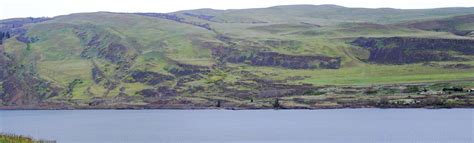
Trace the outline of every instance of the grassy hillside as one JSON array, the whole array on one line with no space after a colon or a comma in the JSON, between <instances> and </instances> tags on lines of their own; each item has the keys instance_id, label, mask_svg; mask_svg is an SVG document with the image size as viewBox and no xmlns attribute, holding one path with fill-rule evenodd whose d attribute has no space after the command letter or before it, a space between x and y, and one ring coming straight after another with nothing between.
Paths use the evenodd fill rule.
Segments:
<instances>
[{"instance_id":1,"label":"grassy hillside","mask_svg":"<svg viewBox=\"0 0 474 143\"><path fill-rule=\"evenodd\" d=\"M196 107L221 106L271 107L272 98L303 96L351 94L356 95L365 95L376 89L384 94L388 84L403 89L416 83L418 91L411 91L407 94L415 94L425 88L432 89L431 83L449 82L474 80L474 48L469 44L473 43L471 18L474 8L451 8L414 10L349 8L331 5L295 5L254 9L230 10L218 10L206 9L182 11L171 13L115 13L105 12L72 14L50 18L33 18L1 20L0 25L2 43L0 47L2 68L0 72L0 103L5 106L33 105L49 108L68 106L117 108L132 104L150 108L191 106ZM364 88L347 90L347 86ZM467 87L471 84L463 82L460 86ZM393 94L400 92L405 94L405 90L396 90Z\"/></svg>"},{"instance_id":2,"label":"grassy hillside","mask_svg":"<svg viewBox=\"0 0 474 143\"><path fill-rule=\"evenodd\" d=\"M473 37L472 32L474 29L474 15L472 14L468 14L470 15L465 15L446 18L442 19L428 20L423 20L399 24L397 25L407 27L425 30L436 31L441 31L450 32L457 35L464 36Z\"/></svg>"},{"instance_id":3,"label":"grassy hillside","mask_svg":"<svg viewBox=\"0 0 474 143\"><path fill-rule=\"evenodd\" d=\"M176 13L182 14L189 13L197 15L202 15L211 16L211 21L226 23L262 23L266 22L271 23L288 23L304 21L318 24L325 25L343 22L366 22L386 24L389 23L397 23L402 21L406 21L424 19L431 19L447 17L459 15L473 14L474 10L471 8L452 8L430 9L422 9L406 10L386 8L373 9L359 8L350 8L334 5L291 5L287 6L277 6L266 8L245 9L229 10L220 10L204 9L181 11Z\"/></svg>"}]
</instances>

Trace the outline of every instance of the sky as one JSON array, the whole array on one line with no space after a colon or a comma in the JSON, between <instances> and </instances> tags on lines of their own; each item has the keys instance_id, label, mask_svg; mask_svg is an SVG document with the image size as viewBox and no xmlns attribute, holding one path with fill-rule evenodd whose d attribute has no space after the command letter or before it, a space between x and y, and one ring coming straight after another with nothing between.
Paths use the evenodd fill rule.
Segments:
<instances>
[{"instance_id":1,"label":"sky","mask_svg":"<svg viewBox=\"0 0 474 143\"><path fill-rule=\"evenodd\" d=\"M254 8L268 7L278 5L307 4L312 4L316 5L325 4L332 4L350 7L378 8L418 9L448 7L474 7L474 0L0 0L0 19L19 17L50 17L74 13L85 12L110 11L111 12L172 12L182 10L205 8L222 9L231 9Z\"/></svg>"}]
</instances>

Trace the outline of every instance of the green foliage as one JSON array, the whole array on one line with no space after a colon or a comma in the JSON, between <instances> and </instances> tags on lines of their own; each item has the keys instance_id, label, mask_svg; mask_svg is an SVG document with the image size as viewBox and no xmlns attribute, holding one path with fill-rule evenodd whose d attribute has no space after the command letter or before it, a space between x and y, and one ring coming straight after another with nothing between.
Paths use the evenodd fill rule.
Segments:
<instances>
[{"instance_id":1,"label":"green foliage","mask_svg":"<svg viewBox=\"0 0 474 143\"><path fill-rule=\"evenodd\" d=\"M207 83L210 84L218 84L223 83L227 76L227 73L221 70L215 69L217 70L214 70L211 74L210 72L207 76Z\"/></svg>"},{"instance_id":2,"label":"green foliage","mask_svg":"<svg viewBox=\"0 0 474 143\"><path fill-rule=\"evenodd\" d=\"M272 106L274 106L272 107L276 109L281 108L280 99L276 98L273 103Z\"/></svg>"},{"instance_id":3,"label":"green foliage","mask_svg":"<svg viewBox=\"0 0 474 143\"><path fill-rule=\"evenodd\" d=\"M408 93L416 93L420 91L420 90L419 86L414 85L412 86L408 86L406 90Z\"/></svg>"},{"instance_id":4,"label":"green foliage","mask_svg":"<svg viewBox=\"0 0 474 143\"><path fill-rule=\"evenodd\" d=\"M4 91L3 85L3 81L0 81L0 96L3 96L5 94ZM1 104L1 103L0 102L0 104Z\"/></svg>"},{"instance_id":5,"label":"green foliage","mask_svg":"<svg viewBox=\"0 0 474 143\"><path fill-rule=\"evenodd\" d=\"M55 141L36 140L32 139L29 137L20 136L16 135L6 134L0 134L0 143L55 143Z\"/></svg>"},{"instance_id":6,"label":"green foliage","mask_svg":"<svg viewBox=\"0 0 474 143\"><path fill-rule=\"evenodd\" d=\"M321 91L317 90L308 90L306 91L302 94L307 95L322 95L326 93L326 92Z\"/></svg>"},{"instance_id":7,"label":"green foliage","mask_svg":"<svg viewBox=\"0 0 474 143\"><path fill-rule=\"evenodd\" d=\"M358 9L349 8L333 5L290 5L286 6L277 6L268 8L246 9L228 11L210 10L196 10L182 11L182 13L186 12L190 13L216 16L213 21L235 23L255 23L259 22L282 23L289 23L297 21L304 21L308 23L322 24L326 24L342 22L362 22L385 23L394 23L402 21L418 20L423 19L431 19L447 17L455 15L459 13L470 14L474 13L474 10L469 8L458 8L436 9L414 10L385 9L370 9L356 8Z\"/></svg>"},{"instance_id":8,"label":"green foliage","mask_svg":"<svg viewBox=\"0 0 474 143\"><path fill-rule=\"evenodd\" d=\"M312 84L317 85L369 85L403 83L434 82L469 79L474 77L474 69L452 69L441 66L428 66L421 64L388 65L368 63L369 50L348 44L357 37L431 37L447 39L453 38L457 39L466 38L451 33L410 28L402 25L406 22L450 17L462 14L474 14L473 8L425 10L352 9L336 6L299 6L281 6L269 8L224 11L208 10L193 10L185 12L215 16L209 20L198 19L182 15L182 12L173 13L189 22L185 23L166 19L132 14L101 12L75 14L60 16L45 22L30 24L23 28L27 29L26 37L34 37L39 39L33 43L24 43L12 38L4 39L2 46L6 55L16 62L11 71L17 73L20 79L25 75L35 75L49 84L37 86L38 93L47 94L54 92L48 86L56 87L58 93L71 96L75 99L87 100L96 97L112 97L121 94L132 96L145 89L156 89L163 85L149 85L141 83L130 83L132 71L148 71L170 76L174 73L192 71L194 66L211 70L200 73L187 74L169 81L164 84L178 90L179 94L190 95L192 90L197 89L196 96L226 93L221 89L230 89L243 92L257 90L261 87L257 81L268 81L286 85ZM338 69L290 69L279 66L260 66L248 64L250 58L240 64L226 63L221 65L217 64L226 60L225 49L238 51L236 57L255 57L258 52L275 52L289 57L304 56L340 57L343 65ZM458 55L467 60L461 61L435 61L438 65L455 64L474 65L474 56ZM94 69L100 69L104 75L99 77L101 82L94 82L92 75ZM304 95L318 97L324 96L326 92L307 90ZM369 90L365 94L390 94L400 92L388 89L375 92ZM377 41L376 47L391 48L399 46L395 44L387 44ZM472 30L472 24L467 23L456 26L459 30ZM280 106L280 98L274 102L269 100L263 101L269 106ZM204 23L209 25L213 30L209 30L188 23ZM252 103L261 102L254 95L250 95ZM407 91L413 93L420 89L408 87ZM219 39L217 35L226 35L228 40ZM114 50L110 44L120 44ZM190 65L190 67L179 67L180 64ZM225 100L212 100L222 104ZM271 61L272 56L261 61ZM464 87L473 83L463 83ZM310 64L319 65L319 61ZM443 85L433 89L447 87ZM0 95L4 91L0 87Z\"/></svg>"},{"instance_id":9,"label":"green foliage","mask_svg":"<svg viewBox=\"0 0 474 143\"><path fill-rule=\"evenodd\" d=\"M371 95L377 94L379 91L380 90L369 88L371 89L366 89L368 90L364 91L364 94Z\"/></svg>"},{"instance_id":10,"label":"green foliage","mask_svg":"<svg viewBox=\"0 0 474 143\"><path fill-rule=\"evenodd\" d=\"M29 43L27 43L27 48L26 49L27 51L31 51L31 44Z\"/></svg>"},{"instance_id":11,"label":"green foliage","mask_svg":"<svg viewBox=\"0 0 474 143\"><path fill-rule=\"evenodd\" d=\"M76 86L76 85L84 83L81 79L75 79L69 83L67 87L66 95L71 95L73 93L74 89Z\"/></svg>"},{"instance_id":12,"label":"green foliage","mask_svg":"<svg viewBox=\"0 0 474 143\"><path fill-rule=\"evenodd\" d=\"M0 135L0 143L34 143L32 139L30 138L25 137L21 136L7 135Z\"/></svg>"},{"instance_id":13,"label":"green foliage","mask_svg":"<svg viewBox=\"0 0 474 143\"><path fill-rule=\"evenodd\" d=\"M178 71L184 70L184 69L176 65L166 65L164 68L165 71L172 73Z\"/></svg>"}]
</instances>

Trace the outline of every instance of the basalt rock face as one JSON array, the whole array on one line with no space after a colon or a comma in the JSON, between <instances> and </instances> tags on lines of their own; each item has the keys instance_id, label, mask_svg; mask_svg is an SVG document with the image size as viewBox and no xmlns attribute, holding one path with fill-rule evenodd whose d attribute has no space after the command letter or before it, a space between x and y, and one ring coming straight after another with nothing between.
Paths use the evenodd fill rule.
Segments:
<instances>
[{"instance_id":1,"label":"basalt rock face","mask_svg":"<svg viewBox=\"0 0 474 143\"><path fill-rule=\"evenodd\" d=\"M166 75L154 72L146 71L135 71L130 74L132 80L128 81L129 82L138 82L145 83L151 85L155 85L168 80L172 80L175 78L172 76Z\"/></svg>"},{"instance_id":2,"label":"basalt rock face","mask_svg":"<svg viewBox=\"0 0 474 143\"><path fill-rule=\"evenodd\" d=\"M247 109L268 108L311 108L376 107L395 104L402 107L406 100L399 100L402 93L414 104L421 96L414 96L425 87L409 89L405 86L392 85L387 89L379 84L451 80L461 80L474 70L472 61L474 57L473 42L468 40L421 38L426 37L438 37L472 39L472 17L458 17L446 20L441 19L474 12L452 12L441 15L430 13L401 14L371 9L366 10L337 7L290 6L288 11L285 7L245 10L198 10L169 13L117 13L105 12L72 14L52 18L27 18L0 20L0 48L6 48L0 51L0 109L39 106L43 109L110 108L216 108L243 108ZM449 104L460 103L467 106L473 100L467 95L463 97L449 97ZM361 36L374 37L389 36L393 38L361 38L352 42L353 48L346 43L347 39ZM425 63L409 66L366 65L365 61L381 64L396 64ZM378 99L397 94L390 100L384 99L379 103ZM452 75L446 77L444 71L453 71ZM420 38L400 37L396 36L414 36ZM400 72L388 70L402 68ZM327 13L324 9L332 11Z\"/></svg>"},{"instance_id":3,"label":"basalt rock face","mask_svg":"<svg viewBox=\"0 0 474 143\"><path fill-rule=\"evenodd\" d=\"M341 57L316 56L302 56L290 55L273 52L248 51L242 51L226 48L221 47L219 48L214 48L212 51L214 56L220 57L220 59L226 62L235 63L242 63L257 66L263 66L280 67L292 69L336 69L340 68L341 64Z\"/></svg>"},{"instance_id":4,"label":"basalt rock face","mask_svg":"<svg viewBox=\"0 0 474 143\"><path fill-rule=\"evenodd\" d=\"M353 41L352 44L366 48L370 51L370 55L368 59L369 62L384 64L404 64L424 62L435 61L461 61L465 59L459 56L466 55L470 56L474 55L474 40L458 39L438 39L420 38L398 37L392 37L388 38L359 38Z\"/></svg>"},{"instance_id":5,"label":"basalt rock face","mask_svg":"<svg viewBox=\"0 0 474 143\"><path fill-rule=\"evenodd\" d=\"M40 102L44 99L48 97L53 97L59 94L52 88L50 84L44 81L39 78L28 68L22 65L18 66L18 65L13 58L7 55L6 56L0 46L0 105L29 105L36 104Z\"/></svg>"},{"instance_id":6,"label":"basalt rock face","mask_svg":"<svg viewBox=\"0 0 474 143\"><path fill-rule=\"evenodd\" d=\"M138 94L139 94L145 97L158 98L168 97L177 96L178 94L176 90L166 87L160 87L156 89L145 89L138 92Z\"/></svg>"},{"instance_id":7,"label":"basalt rock face","mask_svg":"<svg viewBox=\"0 0 474 143\"><path fill-rule=\"evenodd\" d=\"M22 26L26 24L42 22L50 19L48 18L23 18L19 19L9 20L5 22L0 22L0 105L9 106L34 105L49 97L53 97L58 95L58 92L51 85L51 84L39 78L35 68L35 63L31 63L27 64L23 63L19 63L15 56L6 53L2 44L4 40L14 37L18 42L29 43L38 40L34 38L25 38L26 30Z\"/></svg>"},{"instance_id":8,"label":"basalt rock face","mask_svg":"<svg viewBox=\"0 0 474 143\"><path fill-rule=\"evenodd\" d=\"M11 36L9 32L4 32L0 31L0 45L4 42L2 41L11 37Z\"/></svg>"},{"instance_id":9,"label":"basalt rock face","mask_svg":"<svg viewBox=\"0 0 474 143\"><path fill-rule=\"evenodd\" d=\"M174 74L176 76L184 76L198 74L203 73L207 73L211 71L212 70L208 67L204 66L192 65L180 63L176 63L176 66L174 66L166 68L166 70L170 73Z\"/></svg>"},{"instance_id":10,"label":"basalt rock face","mask_svg":"<svg viewBox=\"0 0 474 143\"><path fill-rule=\"evenodd\" d=\"M125 40L134 40L132 39L124 39L117 35L106 31L98 27L89 25L82 25L80 28L79 26L74 29L76 36L80 39L83 44L84 42L85 49L81 53L81 58L92 58L96 57L105 59L113 63L118 64L122 66L128 66L132 60L136 57L137 51L136 47L127 46L123 44Z\"/></svg>"}]
</instances>

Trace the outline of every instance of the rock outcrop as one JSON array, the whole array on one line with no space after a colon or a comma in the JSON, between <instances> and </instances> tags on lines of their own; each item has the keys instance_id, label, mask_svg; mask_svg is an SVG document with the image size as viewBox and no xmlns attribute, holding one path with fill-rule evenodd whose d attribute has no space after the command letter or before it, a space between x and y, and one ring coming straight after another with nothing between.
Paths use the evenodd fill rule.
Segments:
<instances>
[{"instance_id":1,"label":"rock outcrop","mask_svg":"<svg viewBox=\"0 0 474 143\"><path fill-rule=\"evenodd\" d=\"M462 39L438 39L422 38L400 37L392 37L388 38L359 38L353 41L352 44L366 48L370 51L370 55L368 59L369 62L384 64L404 64L424 62L435 61L459 61L466 60L459 55L474 55L474 40Z\"/></svg>"},{"instance_id":2,"label":"rock outcrop","mask_svg":"<svg viewBox=\"0 0 474 143\"><path fill-rule=\"evenodd\" d=\"M4 52L0 44L0 105L5 105L9 106L16 105L32 105L36 104L40 102L44 99L48 97L53 97L59 94L52 88L50 84L44 81L37 77L35 73L31 71L32 69L16 63L14 59L6 54Z\"/></svg>"},{"instance_id":3,"label":"rock outcrop","mask_svg":"<svg viewBox=\"0 0 474 143\"><path fill-rule=\"evenodd\" d=\"M340 68L341 64L341 57L316 56L310 56L290 55L273 52L246 51L241 51L223 47L213 48L212 51L214 57L219 57L219 59L226 62L235 63L242 63L257 66L265 66L280 67L292 69L336 69Z\"/></svg>"},{"instance_id":4,"label":"rock outcrop","mask_svg":"<svg viewBox=\"0 0 474 143\"><path fill-rule=\"evenodd\" d=\"M172 76L166 75L154 72L146 71L133 71L130 75L131 79L126 81L129 82L138 82L147 84L151 85L155 85L168 80L172 80L175 78Z\"/></svg>"}]
</instances>

